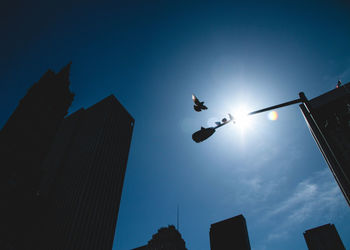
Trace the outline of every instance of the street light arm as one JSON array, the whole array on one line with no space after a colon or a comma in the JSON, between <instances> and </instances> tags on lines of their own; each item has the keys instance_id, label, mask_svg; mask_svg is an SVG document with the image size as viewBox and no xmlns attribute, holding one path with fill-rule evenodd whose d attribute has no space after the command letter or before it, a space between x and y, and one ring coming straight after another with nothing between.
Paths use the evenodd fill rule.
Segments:
<instances>
[{"instance_id":1,"label":"street light arm","mask_svg":"<svg viewBox=\"0 0 350 250\"><path fill-rule=\"evenodd\" d=\"M202 128L198 131L194 133L193 132L192 138L194 141L198 143L203 141L210 137L216 130L217 129L231 122L235 122L233 118L230 115L230 119L226 121L221 123L215 127L206 128ZM247 115L252 115L260 113L279 108L299 103L304 102L302 103L307 103L307 99L302 91L299 94L300 98L287 102L272 106L262 109L248 113Z\"/></svg>"},{"instance_id":2,"label":"street light arm","mask_svg":"<svg viewBox=\"0 0 350 250\"><path fill-rule=\"evenodd\" d=\"M291 105L296 104L302 102L302 98L300 98L291 101L276 105L272 106L262 109L248 113L247 115L252 115L264 112L275 109ZM216 129L225 125L234 120L231 119L229 120L227 120L227 121L220 124L213 128Z\"/></svg>"},{"instance_id":3,"label":"street light arm","mask_svg":"<svg viewBox=\"0 0 350 250\"><path fill-rule=\"evenodd\" d=\"M291 105L296 104L301 102L303 101L299 98L300 99L296 99L292 101L291 101L276 105L262 109L248 113L248 115L252 115L264 112L275 109Z\"/></svg>"}]
</instances>

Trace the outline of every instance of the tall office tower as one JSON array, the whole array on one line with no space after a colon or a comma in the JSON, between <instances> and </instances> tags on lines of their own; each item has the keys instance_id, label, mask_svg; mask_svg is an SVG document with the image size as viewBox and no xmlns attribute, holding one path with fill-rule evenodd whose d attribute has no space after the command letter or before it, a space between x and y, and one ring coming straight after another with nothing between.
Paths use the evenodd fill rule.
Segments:
<instances>
[{"instance_id":1,"label":"tall office tower","mask_svg":"<svg viewBox=\"0 0 350 250\"><path fill-rule=\"evenodd\" d=\"M306 99L305 103L300 105L300 107L311 132L322 153L348 204L350 207L350 82L308 101Z\"/></svg>"},{"instance_id":2,"label":"tall office tower","mask_svg":"<svg viewBox=\"0 0 350 250\"><path fill-rule=\"evenodd\" d=\"M36 238L36 242L32 243L33 249L54 250L111 250L113 242L127 161L134 123L134 119L113 95L112 95L87 109L81 109L66 118L60 127L50 151L42 166L45 174L40 187L40 198L46 207L42 212L43 217L38 224L39 231L37 235L41 238Z\"/></svg>"},{"instance_id":3,"label":"tall office tower","mask_svg":"<svg viewBox=\"0 0 350 250\"><path fill-rule=\"evenodd\" d=\"M211 250L226 250L230 249L241 250L251 250L245 219L242 214L213 224L212 223L210 230L210 242Z\"/></svg>"},{"instance_id":4,"label":"tall office tower","mask_svg":"<svg viewBox=\"0 0 350 250\"><path fill-rule=\"evenodd\" d=\"M309 250L345 250L345 248L337 231L334 225L332 224L327 224L305 231L304 234L303 234Z\"/></svg>"},{"instance_id":5,"label":"tall office tower","mask_svg":"<svg viewBox=\"0 0 350 250\"><path fill-rule=\"evenodd\" d=\"M57 74L50 70L45 73L40 80L31 87L21 101L0 132L0 209L0 249L26 249L21 245L24 241L22 236L26 234L25 230L30 230L30 226L37 210L36 195L37 189L40 182L41 170L41 164L47 153L53 140L59 125L65 116L74 96L69 89L69 77L70 63Z\"/></svg>"},{"instance_id":6,"label":"tall office tower","mask_svg":"<svg viewBox=\"0 0 350 250\"><path fill-rule=\"evenodd\" d=\"M185 243L179 231L172 225L167 226L169 227L164 227L159 229L157 233L153 235L151 240L149 241L147 245L143 246L133 249L134 250L187 250Z\"/></svg>"}]
</instances>

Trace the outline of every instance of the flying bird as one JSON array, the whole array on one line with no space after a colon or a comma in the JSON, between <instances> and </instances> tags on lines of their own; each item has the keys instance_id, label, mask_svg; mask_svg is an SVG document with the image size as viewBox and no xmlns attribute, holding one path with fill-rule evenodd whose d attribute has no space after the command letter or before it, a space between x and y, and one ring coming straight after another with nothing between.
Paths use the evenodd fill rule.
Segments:
<instances>
[{"instance_id":1,"label":"flying bird","mask_svg":"<svg viewBox=\"0 0 350 250\"><path fill-rule=\"evenodd\" d=\"M193 106L195 111L200 112L200 111L208 109L204 104L204 102L200 102L198 98L193 94L192 95L192 100L193 100L195 105Z\"/></svg>"},{"instance_id":2,"label":"flying bird","mask_svg":"<svg viewBox=\"0 0 350 250\"><path fill-rule=\"evenodd\" d=\"M339 88L341 85L342 84L340 80L338 80L338 82L336 86L336 88Z\"/></svg>"}]
</instances>

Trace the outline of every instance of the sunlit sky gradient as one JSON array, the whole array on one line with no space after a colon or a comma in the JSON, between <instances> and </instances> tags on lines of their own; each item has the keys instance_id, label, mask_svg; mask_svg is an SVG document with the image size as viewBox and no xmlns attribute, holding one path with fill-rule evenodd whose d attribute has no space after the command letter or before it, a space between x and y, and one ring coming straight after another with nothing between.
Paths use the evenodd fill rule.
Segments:
<instances>
[{"instance_id":1,"label":"sunlit sky gradient","mask_svg":"<svg viewBox=\"0 0 350 250\"><path fill-rule=\"evenodd\" d=\"M251 111L298 98L298 93L303 90L309 99L334 88L338 80L350 82L350 5L348 1L108 1L4 1L0 11L1 46L0 63L0 123L2 127L28 89L49 68L57 71L71 60L71 88L76 95L70 113L81 107L87 107L113 93L129 111L136 121L125 180L113 250L126 250L146 244L160 227L176 223L176 206L180 205L180 230L189 250L209 250L209 224L243 213L246 219L252 249L283 250L307 249L302 233L306 230L327 223L334 223L346 247L350 249L350 210L309 132L297 105L279 109L277 120L269 119L267 113L252 116L248 126L228 125L221 128L207 141L197 145L191 139L191 133L220 119L242 106ZM193 111L192 92L210 108L200 114Z\"/></svg>"}]
</instances>

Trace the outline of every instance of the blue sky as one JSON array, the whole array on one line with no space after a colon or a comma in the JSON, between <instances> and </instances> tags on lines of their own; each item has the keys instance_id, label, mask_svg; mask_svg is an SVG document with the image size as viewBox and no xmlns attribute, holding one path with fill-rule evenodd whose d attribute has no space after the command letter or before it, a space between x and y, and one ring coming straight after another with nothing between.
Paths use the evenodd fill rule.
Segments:
<instances>
[{"instance_id":1,"label":"blue sky","mask_svg":"<svg viewBox=\"0 0 350 250\"><path fill-rule=\"evenodd\" d=\"M208 126L228 113L234 113L239 106L250 111L298 98L298 93L303 90L310 99L334 88L339 78L344 82L350 82L350 4L345 1L229 1L21 1L8 1L1 10L0 27L2 31L0 65L0 126L4 124L28 89L49 68L57 71L71 60L71 89L76 94L70 113L81 107L87 107L113 93L135 118L135 126L120 208L113 250L127 250L145 244L160 227L176 223L176 206L180 205L180 230L189 250L209 250L209 224L240 214L245 215L252 249L284 250L307 249L302 233L306 230L327 223L334 223L346 247L350 247L350 219L349 208L309 132L297 105L278 110L278 120L270 121L265 113L254 116L245 128L228 124L200 145L191 141L191 134L202 126ZM193 112L191 96L192 92L205 101L210 109L200 113Z\"/></svg>"}]
</instances>

